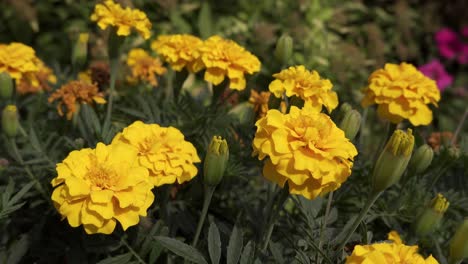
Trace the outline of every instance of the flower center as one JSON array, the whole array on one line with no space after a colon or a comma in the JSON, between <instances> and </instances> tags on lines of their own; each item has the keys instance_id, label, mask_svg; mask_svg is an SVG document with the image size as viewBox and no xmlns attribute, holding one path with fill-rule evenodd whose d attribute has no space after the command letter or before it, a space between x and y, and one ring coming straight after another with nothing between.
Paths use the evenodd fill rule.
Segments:
<instances>
[{"instance_id":1,"label":"flower center","mask_svg":"<svg viewBox=\"0 0 468 264\"><path fill-rule=\"evenodd\" d=\"M97 161L94 161L86 176L86 180L87 179L90 181L92 186L95 187L99 188L100 190L107 189L111 189L117 183L118 177L117 173L115 171L111 170L100 164L97 164Z\"/></svg>"},{"instance_id":2,"label":"flower center","mask_svg":"<svg viewBox=\"0 0 468 264\"><path fill-rule=\"evenodd\" d=\"M154 138L150 137L147 137L139 143L139 155L143 155L142 156L149 154L152 150L155 143L155 142Z\"/></svg>"}]
</instances>

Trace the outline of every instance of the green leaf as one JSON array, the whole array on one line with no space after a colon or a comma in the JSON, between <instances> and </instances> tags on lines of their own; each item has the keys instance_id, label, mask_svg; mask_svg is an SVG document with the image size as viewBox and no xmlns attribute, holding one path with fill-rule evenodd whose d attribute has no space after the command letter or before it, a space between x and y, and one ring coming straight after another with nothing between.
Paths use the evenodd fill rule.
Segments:
<instances>
[{"instance_id":1,"label":"green leaf","mask_svg":"<svg viewBox=\"0 0 468 264\"><path fill-rule=\"evenodd\" d=\"M210 225L208 233L208 249L210 257L212 264L217 264L220 262L221 252L221 244L219 231L214 221L210 224Z\"/></svg>"},{"instance_id":2,"label":"green leaf","mask_svg":"<svg viewBox=\"0 0 468 264\"><path fill-rule=\"evenodd\" d=\"M35 183L36 182L31 182L27 184L9 200L8 205L11 206L18 202L30 189Z\"/></svg>"},{"instance_id":3,"label":"green leaf","mask_svg":"<svg viewBox=\"0 0 468 264\"><path fill-rule=\"evenodd\" d=\"M13 264L19 263L28 250L29 246L29 239L28 235L22 235L19 239L15 241L15 242L9 249L9 255L6 263Z\"/></svg>"},{"instance_id":4,"label":"green leaf","mask_svg":"<svg viewBox=\"0 0 468 264\"><path fill-rule=\"evenodd\" d=\"M282 251L281 247L278 243L274 243L270 241L269 246L271 252L274 258L277 263L285 263L285 261L284 259L281 251Z\"/></svg>"},{"instance_id":5,"label":"green leaf","mask_svg":"<svg viewBox=\"0 0 468 264\"><path fill-rule=\"evenodd\" d=\"M254 257L254 243L251 241L249 241L246 246L245 246L240 259L240 264L249 264L253 263Z\"/></svg>"},{"instance_id":6,"label":"green leaf","mask_svg":"<svg viewBox=\"0 0 468 264\"><path fill-rule=\"evenodd\" d=\"M92 107L87 104L83 104L81 107L84 119L84 120L89 128L93 129L94 133L94 135L98 135L101 134L101 127L99 119L96 113Z\"/></svg>"},{"instance_id":7,"label":"green leaf","mask_svg":"<svg viewBox=\"0 0 468 264\"><path fill-rule=\"evenodd\" d=\"M119 255L109 258L102 260L96 264L127 264L131 260L132 256L131 252Z\"/></svg>"},{"instance_id":8,"label":"green leaf","mask_svg":"<svg viewBox=\"0 0 468 264\"><path fill-rule=\"evenodd\" d=\"M229 244L227 250L227 264L237 264L239 260L241 253L243 245L243 239L242 230L234 226L231 236L229 240Z\"/></svg>"},{"instance_id":9,"label":"green leaf","mask_svg":"<svg viewBox=\"0 0 468 264\"><path fill-rule=\"evenodd\" d=\"M213 24L212 19L211 8L208 1L203 1L200 12L198 18L198 27L200 35L202 39L206 39L212 35L212 26Z\"/></svg>"},{"instance_id":10,"label":"green leaf","mask_svg":"<svg viewBox=\"0 0 468 264\"><path fill-rule=\"evenodd\" d=\"M168 237L158 236L154 236L155 240L159 242L166 248L175 254L185 259L193 262L199 264L208 264L207 262L201 253L196 249L195 248L180 241L179 240Z\"/></svg>"}]
</instances>

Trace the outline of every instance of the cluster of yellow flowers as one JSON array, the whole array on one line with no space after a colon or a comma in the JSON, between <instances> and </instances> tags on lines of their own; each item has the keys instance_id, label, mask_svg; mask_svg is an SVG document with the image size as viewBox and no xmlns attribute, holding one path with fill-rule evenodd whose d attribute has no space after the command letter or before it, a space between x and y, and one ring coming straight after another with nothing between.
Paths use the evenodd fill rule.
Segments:
<instances>
[{"instance_id":1,"label":"cluster of yellow flowers","mask_svg":"<svg viewBox=\"0 0 468 264\"><path fill-rule=\"evenodd\" d=\"M148 39L151 34L150 30L152 26L151 23L144 12L136 9L132 9L128 7L124 8L119 4L115 3L111 0L107 0L102 4L96 4L94 12L91 16L91 21L97 21L99 27L104 30L109 26L115 27L117 29L116 33L120 36L129 36L133 27L144 39Z\"/></svg>"},{"instance_id":2,"label":"cluster of yellow flowers","mask_svg":"<svg viewBox=\"0 0 468 264\"><path fill-rule=\"evenodd\" d=\"M300 194L307 198L311 199L339 188L351 173L353 158L357 155L357 151L353 144L345 137L344 132L335 125L329 116L314 111L306 107L302 109L292 106L289 114L283 114L277 110L269 110L264 118L257 121L257 131L253 141L254 155L258 155L260 160L269 157L264 166L263 173L265 177L283 187L288 181L290 193Z\"/></svg>"},{"instance_id":3,"label":"cluster of yellow flowers","mask_svg":"<svg viewBox=\"0 0 468 264\"><path fill-rule=\"evenodd\" d=\"M44 62L37 57L34 50L30 47L21 43L15 43L6 44L0 44L0 72L6 72L15 80L18 93L22 94L33 93L51 89L49 83L56 84L56 78L51 69L44 64Z\"/></svg>"},{"instance_id":4,"label":"cluster of yellow flowers","mask_svg":"<svg viewBox=\"0 0 468 264\"><path fill-rule=\"evenodd\" d=\"M131 75L128 79L128 81L133 82L140 80L148 83L153 86L157 86L158 82L156 76L164 74L166 72L166 68L162 66L162 64L160 60L151 56L144 50L140 48L136 48L131 50L128 54L127 60L127 64L131 71Z\"/></svg>"},{"instance_id":5,"label":"cluster of yellow flowers","mask_svg":"<svg viewBox=\"0 0 468 264\"><path fill-rule=\"evenodd\" d=\"M197 72L205 68L204 80L218 86L227 77L230 82L230 88L237 90L244 90L246 86L246 82L244 74L252 74L259 71L261 64L258 58L233 41L225 39L219 36L213 36L204 41L194 36L188 35L161 35L152 44L152 48L159 54L177 71L181 71L184 66L191 72Z\"/></svg>"},{"instance_id":6,"label":"cluster of yellow flowers","mask_svg":"<svg viewBox=\"0 0 468 264\"><path fill-rule=\"evenodd\" d=\"M346 260L346 264L360 264L364 263L373 264L403 264L407 263L416 264L438 264L437 260L431 256L425 259L424 257L417 253L418 246L408 246L403 243L397 232L393 231L388 234L388 238L391 242L376 243L371 245L357 245L350 256Z\"/></svg>"},{"instance_id":7,"label":"cluster of yellow flowers","mask_svg":"<svg viewBox=\"0 0 468 264\"><path fill-rule=\"evenodd\" d=\"M88 148L71 152L61 163L57 164L57 177L53 179L51 183L55 188L52 195L52 199L56 208L69 223L73 227L83 226L87 234L101 233L108 234L112 233L118 220L124 230L131 226L136 225L139 221L139 216L146 216L148 207L154 202L153 187L178 181L180 183L192 179L197 173L197 168L192 164L200 161L195 148L190 142L185 141L182 133L173 127L165 128L155 124L147 124L137 121L128 127L121 133L117 135L110 145L98 143L95 149Z\"/></svg>"},{"instance_id":8,"label":"cluster of yellow flowers","mask_svg":"<svg viewBox=\"0 0 468 264\"><path fill-rule=\"evenodd\" d=\"M441 97L435 81L427 77L411 64L401 63L400 65L392 64L386 64L384 68L374 71L369 78L369 83L365 90L365 96L362 102L363 108L373 104L378 104L378 114L383 118L395 123L399 123L404 119L408 119L414 126L423 125L428 125L432 120L432 112L427 105L432 104L436 106Z\"/></svg>"}]
</instances>

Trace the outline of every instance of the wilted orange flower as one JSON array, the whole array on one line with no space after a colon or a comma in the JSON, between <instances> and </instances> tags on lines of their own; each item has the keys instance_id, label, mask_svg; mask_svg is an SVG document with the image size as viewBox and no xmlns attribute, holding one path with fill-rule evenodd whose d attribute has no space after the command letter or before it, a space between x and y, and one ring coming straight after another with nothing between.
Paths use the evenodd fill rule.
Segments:
<instances>
[{"instance_id":1,"label":"wilted orange flower","mask_svg":"<svg viewBox=\"0 0 468 264\"><path fill-rule=\"evenodd\" d=\"M47 67L41 60L36 58L35 61L39 71L32 72L28 72L24 73L20 80L16 80L16 89L19 94L36 93L42 91L50 91L51 89L50 84L55 84L57 81L57 79L53 72L51 68Z\"/></svg>"},{"instance_id":2,"label":"wilted orange flower","mask_svg":"<svg viewBox=\"0 0 468 264\"><path fill-rule=\"evenodd\" d=\"M181 71L185 66L189 72L199 72L203 67L200 57L199 47L203 44L203 41L197 37L186 34L177 34L173 35L162 35L158 36L157 40L153 41L150 47L162 57L164 61L168 62L175 71Z\"/></svg>"},{"instance_id":3,"label":"wilted orange flower","mask_svg":"<svg viewBox=\"0 0 468 264\"><path fill-rule=\"evenodd\" d=\"M142 166L148 169L150 181L156 186L160 186L166 184L171 184L175 182L182 183L190 180L197 175L197 167L193 164L200 162L196 149L190 142L184 140L184 135L177 129L173 127L161 127L156 124L145 124L141 121L137 121L124 129L122 133L117 134L111 143L123 143L131 145L138 150L139 162Z\"/></svg>"},{"instance_id":4,"label":"wilted orange flower","mask_svg":"<svg viewBox=\"0 0 468 264\"><path fill-rule=\"evenodd\" d=\"M263 91L259 93L256 91L252 89L251 92L250 99L249 97L249 102L254 105L254 110L257 114L259 118L264 117L269 109L268 104L270 96L270 92L263 92Z\"/></svg>"},{"instance_id":5,"label":"wilted orange flower","mask_svg":"<svg viewBox=\"0 0 468 264\"><path fill-rule=\"evenodd\" d=\"M444 146L448 146L450 144L453 137L453 133L448 131L443 131L445 132L435 132L431 133L431 134L427 140L428 144L435 150L433 151L439 151L440 147L446 145Z\"/></svg>"},{"instance_id":6,"label":"wilted orange flower","mask_svg":"<svg viewBox=\"0 0 468 264\"><path fill-rule=\"evenodd\" d=\"M129 77L129 81L134 82L138 80L147 82L153 86L157 86L158 82L156 76L157 75L161 75L166 72L166 68L162 66L160 60L151 56L143 49L137 48L138 49L133 49L129 52L127 60L127 64L130 68L131 72L131 76Z\"/></svg>"},{"instance_id":7,"label":"wilted orange flower","mask_svg":"<svg viewBox=\"0 0 468 264\"><path fill-rule=\"evenodd\" d=\"M337 189L350 176L354 157L358 154L355 147L345 136L344 132L335 125L328 115L306 108L300 109L292 105L289 114L284 114L277 110L269 110L265 117L256 122L257 130L253 142L254 155L258 155L260 161L268 156L263 169L263 176L283 187L287 181L290 193L302 195L310 200L318 196Z\"/></svg>"},{"instance_id":8,"label":"wilted orange flower","mask_svg":"<svg viewBox=\"0 0 468 264\"><path fill-rule=\"evenodd\" d=\"M331 90L333 86L330 80L321 78L317 71L309 71L302 65L298 66L293 66L273 75L276 79L269 84L269 89L276 97L280 98L285 92L287 97L297 96L303 99L306 105L319 112L322 110L322 106L325 106L329 113L338 106L338 98L337 93Z\"/></svg>"},{"instance_id":9,"label":"wilted orange flower","mask_svg":"<svg viewBox=\"0 0 468 264\"><path fill-rule=\"evenodd\" d=\"M438 264L438 262L432 255L425 259L424 257L417 253L418 249L418 246L408 246L404 244L396 231L393 231L388 234L388 238L391 242L387 242L375 243L371 245L363 245L365 246L358 245L355 247L351 256L347 257L346 264L360 264L364 263L371 264L433 264Z\"/></svg>"},{"instance_id":10,"label":"wilted orange flower","mask_svg":"<svg viewBox=\"0 0 468 264\"><path fill-rule=\"evenodd\" d=\"M63 112L62 108L64 105L67 109L67 118L69 121L77 110L77 105L82 104L93 104L93 102L100 104L106 103L106 101L103 97L103 94L98 91L98 87L94 84L89 83L84 81L72 81L62 86L62 87L51 94L48 100L50 103L56 100L60 101L57 106L57 110L60 116L63 116Z\"/></svg>"},{"instance_id":11,"label":"wilted orange flower","mask_svg":"<svg viewBox=\"0 0 468 264\"><path fill-rule=\"evenodd\" d=\"M226 75L230 81L230 88L237 90L245 90L246 82L244 75L245 73L252 74L259 71L261 64L258 58L233 41L225 39L219 36L212 36L206 40L202 46L199 49L201 53L201 59L206 69L204 77L205 80L216 85L220 84L225 79Z\"/></svg>"},{"instance_id":12,"label":"wilted orange flower","mask_svg":"<svg viewBox=\"0 0 468 264\"><path fill-rule=\"evenodd\" d=\"M35 51L30 47L21 43L15 43L5 44L0 44L0 72L7 72L13 79L18 80L26 73L31 72L37 72L39 68L36 64L36 58Z\"/></svg>"},{"instance_id":13,"label":"wilted orange flower","mask_svg":"<svg viewBox=\"0 0 468 264\"><path fill-rule=\"evenodd\" d=\"M133 27L144 39L148 39L151 34L150 30L152 26L145 13L137 9L132 9L128 7L122 8L120 4L115 3L111 0L107 0L102 4L96 4L94 12L91 16L91 21L97 21L99 27L104 30L109 26L116 27L117 31L117 35L122 36L129 36Z\"/></svg>"},{"instance_id":14,"label":"wilted orange flower","mask_svg":"<svg viewBox=\"0 0 468 264\"><path fill-rule=\"evenodd\" d=\"M436 106L441 97L435 81L427 77L411 64L403 63L399 64L400 65L387 63L384 68L374 71L369 78L368 85L364 90L365 96L361 103L364 108L373 104L379 105L377 109L379 116L394 123L398 123L407 118L414 126L423 125L428 125L432 120L432 112L427 104L432 104Z\"/></svg>"},{"instance_id":15,"label":"wilted orange flower","mask_svg":"<svg viewBox=\"0 0 468 264\"><path fill-rule=\"evenodd\" d=\"M153 186L148 180L148 170L138 164L136 149L124 144L114 144L107 146L99 142L94 150L89 148L73 151L60 163L56 165L57 177L52 180L52 186L56 187L52 194L52 200L56 208L63 217L67 219L70 226L75 227L83 225L86 233L91 234L99 233L108 234L112 233L118 220L124 230L138 223L141 216L146 216L148 208L154 200L154 196L151 190Z\"/></svg>"}]
</instances>

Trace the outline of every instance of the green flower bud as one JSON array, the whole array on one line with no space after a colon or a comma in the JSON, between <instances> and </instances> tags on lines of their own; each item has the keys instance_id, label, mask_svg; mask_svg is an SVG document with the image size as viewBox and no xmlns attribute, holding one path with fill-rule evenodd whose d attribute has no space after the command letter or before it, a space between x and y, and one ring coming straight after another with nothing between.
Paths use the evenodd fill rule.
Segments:
<instances>
[{"instance_id":1,"label":"green flower bud","mask_svg":"<svg viewBox=\"0 0 468 264\"><path fill-rule=\"evenodd\" d=\"M361 117L360 113L356 110L349 110L344 116L344 117L341 121L339 126L345 133L346 138L347 138L352 141L354 139L358 132L360 128L361 122Z\"/></svg>"},{"instance_id":2,"label":"green flower bud","mask_svg":"<svg viewBox=\"0 0 468 264\"><path fill-rule=\"evenodd\" d=\"M4 99L8 99L12 96L14 88L14 84L12 79L10 75L6 72L1 72L0 75L0 97Z\"/></svg>"},{"instance_id":3,"label":"green flower bud","mask_svg":"<svg viewBox=\"0 0 468 264\"><path fill-rule=\"evenodd\" d=\"M215 186L220 183L224 174L228 162L229 156L229 148L227 142L219 136L214 136L209 146L204 162L204 183L210 186Z\"/></svg>"},{"instance_id":4,"label":"green flower bud","mask_svg":"<svg viewBox=\"0 0 468 264\"><path fill-rule=\"evenodd\" d=\"M87 46L89 37L89 33L80 33L77 42L76 42L72 52L72 64L78 69L82 68L86 62L87 56Z\"/></svg>"},{"instance_id":5,"label":"green flower bud","mask_svg":"<svg viewBox=\"0 0 468 264\"><path fill-rule=\"evenodd\" d=\"M244 124L253 123L255 114L253 109L253 105L248 102L244 102L240 104L239 104L231 109L229 112L229 116L230 115L236 118L236 119L240 124Z\"/></svg>"},{"instance_id":6,"label":"green flower bud","mask_svg":"<svg viewBox=\"0 0 468 264\"><path fill-rule=\"evenodd\" d=\"M414 145L414 137L410 128L406 132L399 130L395 130L378 159L375 165L372 178L373 182L373 192L377 193L382 191L399 181L409 162Z\"/></svg>"},{"instance_id":7,"label":"green flower bud","mask_svg":"<svg viewBox=\"0 0 468 264\"><path fill-rule=\"evenodd\" d=\"M353 110L352 106L348 103L343 103L340 107L340 113L343 115L345 115L348 111Z\"/></svg>"},{"instance_id":8,"label":"green flower bud","mask_svg":"<svg viewBox=\"0 0 468 264\"><path fill-rule=\"evenodd\" d=\"M433 150L429 145L425 144L424 144L417 149L413 155L408 166L412 169L417 173L420 173L424 171L428 168L432 161L434 154Z\"/></svg>"},{"instance_id":9,"label":"green flower bud","mask_svg":"<svg viewBox=\"0 0 468 264\"><path fill-rule=\"evenodd\" d=\"M3 109L2 116L2 124L3 132L9 137L14 137L17 135L19 123L18 119L17 108L15 105L8 105Z\"/></svg>"},{"instance_id":10,"label":"green flower bud","mask_svg":"<svg viewBox=\"0 0 468 264\"><path fill-rule=\"evenodd\" d=\"M459 148L452 146L450 146L447 150L448 157L453 161L458 159L459 157L460 159L460 152Z\"/></svg>"},{"instance_id":11,"label":"green flower bud","mask_svg":"<svg viewBox=\"0 0 468 264\"><path fill-rule=\"evenodd\" d=\"M468 218L466 218L463 222L458 228L450 243L450 251L449 262L450 264L455 263L461 262L464 258L468 258Z\"/></svg>"},{"instance_id":12,"label":"green flower bud","mask_svg":"<svg viewBox=\"0 0 468 264\"><path fill-rule=\"evenodd\" d=\"M443 195L439 193L424 210L419 216L414 225L414 229L415 233L419 236L424 236L429 234L433 232L439 225L442 219L444 214L448 208L450 203L448 201Z\"/></svg>"},{"instance_id":13,"label":"green flower bud","mask_svg":"<svg viewBox=\"0 0 468 264\"><path fill-rule=\"evenodd\" d=\"M288 62L292 54L293 50L293 40L290 36L286 35L283 35L278 39L274 53L275 57L281 64L286 65Z\"/></svg>"}]
</instances>

